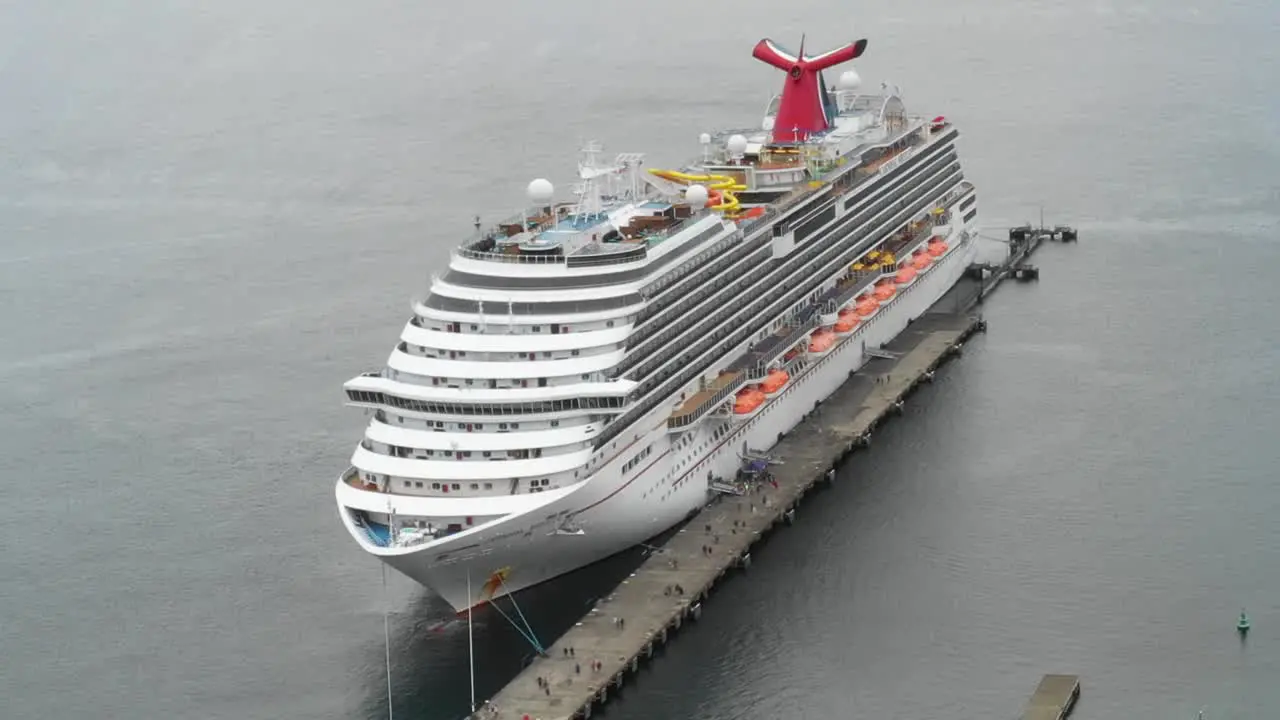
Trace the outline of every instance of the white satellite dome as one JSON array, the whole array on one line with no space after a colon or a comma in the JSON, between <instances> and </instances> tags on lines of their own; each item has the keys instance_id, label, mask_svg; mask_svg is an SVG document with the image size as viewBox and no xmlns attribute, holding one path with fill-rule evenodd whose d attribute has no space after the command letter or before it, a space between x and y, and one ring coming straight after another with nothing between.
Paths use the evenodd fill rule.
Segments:
<instances>
[{"instance_id":1,"label":"white satellite dome","mask_svg":"<svg viewBox=\"0 0 1280 720\"><path fill-rule=\"evenodd\" d=\"M862 84L862 80L855 70L850 69L843 72L838 79L837 88L842 91L854 91L859 89Z\"/></svg>"},{"instance_id":2,"label":"white satellite dome","mask_svg":"<svg viewBox=\"0 0 1280 720\"><path fill-rule=\"evenodd\" d=\"M685 199L695 210L705 208L708 202L709 194L707 188L699 184L693 184L688 187L685 192Z\"/></svg>"},{"instance_id":3,"label":"white satellite dome","mask_svg":"<svg viewBox=\"0 0 1280 720\"><path fill-rule=\"evenodd\" d=\"M734 134L727 140L727 148L732 158L740 158L745 155L748 145L747 139L742 134Z\"/></svg>"},{"instance_id":4,"label":"white satellite dome","mask_svg":"<svg viewBox=\"0 0 1280 720\"><path fill-rule=\"evenodd\" d=\"M700 144L705 146L711 144L712 138L710 134L705 132L700 134L699 139Z\"/></svg>"},{"instance_id":5,"label":"white satellite dome","mask_svg":"<svg viewBox=\"0 0 1280 720\"><path fill-rule=\"evenodd\" d=\"M542 178L537 178L530 182L527 188L527 196L530 202L536 205L548 205L551 201L554 195L554 186L549 180Z\"/></svg>"}]
</instances>

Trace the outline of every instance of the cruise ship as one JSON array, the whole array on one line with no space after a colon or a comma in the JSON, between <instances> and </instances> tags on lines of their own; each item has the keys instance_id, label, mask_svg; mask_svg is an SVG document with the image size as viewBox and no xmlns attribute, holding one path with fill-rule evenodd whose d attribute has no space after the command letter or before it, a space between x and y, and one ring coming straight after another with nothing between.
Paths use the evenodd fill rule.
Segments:
<instances>
[{"instance_id":1,"label":"cruise ship","mask_svg":"<svg viewBox=\"0 0 1280 720\"><path fill-rule=\"evenodd\" d=\"M346 382L348 404L367 410L368 426L335 490L341 522L361 548L440 595L459 612L567 573L644 542L692 516L752 457L760 457L868 359L951 288L974 258L978 238L975 188L964 179L956 148L958 131L947 118L909 115L898 88L886 82L868 92L855 70L846 69L830 90L822 72L862 56L866 39L817 55L793 54L767 38L754 46L753 57L784 72L783 87L754 127L699 135L700 152L687 165L672 169L648 168L639 152L606 157L597 143L585 147L571 195L542 178L528 183L526 207L493 226L476 219L476 233L452 251L448 268L414 309L384 367Z\"/></svg>"}]
</instances>

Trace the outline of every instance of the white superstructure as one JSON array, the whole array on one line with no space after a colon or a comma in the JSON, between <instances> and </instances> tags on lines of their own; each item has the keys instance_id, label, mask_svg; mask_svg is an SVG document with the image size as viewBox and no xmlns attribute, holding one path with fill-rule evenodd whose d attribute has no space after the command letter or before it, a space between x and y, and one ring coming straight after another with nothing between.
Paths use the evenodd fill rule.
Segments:
<instances>
[{"instance_id":1,"label":"white superstructure","mask_svg":"<svg viewBox=\"0 0 1280 720\"><path fill-rule=\"evenodd\" d=\"M637 153L600 163L598 146L588 146L579 168L576 200L556 203L554 186L542 179L529 183L529 208L462 245L406 325L383 370L359 375L344 386L351 404L371 410L369 428L335 487L342 522L363 548L441 595L457 610L545 581L645 541L678 523L709 501L712 480L734 476L748 448L767 449L866 361L865 350L888 342L951 287L974 258L976 197L960 170L951 123L908 116L895 90L863 95L851 71L830 94L817 78L822 127L794 128L792 142L779 141L778 118L796 116L792 87L771 104L760 130L703 135L700 161L681 171L649 171ZM808 58L776 55L809 71Z\"/></svg>"}]
</instances>

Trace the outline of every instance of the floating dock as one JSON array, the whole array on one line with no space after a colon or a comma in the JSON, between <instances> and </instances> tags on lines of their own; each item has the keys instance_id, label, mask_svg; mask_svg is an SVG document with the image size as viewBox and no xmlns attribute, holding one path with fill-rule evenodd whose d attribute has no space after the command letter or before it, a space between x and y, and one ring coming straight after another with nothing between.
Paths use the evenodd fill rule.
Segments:
<instances>
[{"instance_id":1,"label":"floating dock","mask_svg":"<svg viewBox=\"0 0 1280 720\"><path fill-rule=\"evenodd\" d=\"M1023 715L1023 720L1065 720L1073 709L1080 695L1080 684L1078 676L1049 674L1043 676Z\"/></svg>"},{"instance_id":2,"label":"floating dock","mask_svg":"<svg viewBox=\"0 0 1280 720\"><path fill-rule=\"evenodd\" d=\"M1041 226L1037 228L1029 224L1009 229L1008 240L1009 253L1004 262L997 264L975 264L969 267L969 276L980 283L978 289L972 300L972 304L979 304L1008 276L1021 281L1039 280L1039 268L1028 263L1030 256L1045 242L1074 243L1078 241L1078 231L1071 226L1059 225L1051 228L1044 226L1042 217Z\"/></svg>"},{"instance_id":3,"label":"floating dock","mask_svg":"<svg viewBox=\"0 0 1280 720\"><path fill-rule=\"evenodd\" d=\"M752 547L778 524L795 522L800 501L817 484L835 482L839 463L849 454L871 443L873 432L890 417L901 412L907 399L922 384L932 382L939 367L959 355L967 338L986 329L985 320L971 312L1004 278L1015 275L1042 241L1067 237L1033 229L1011 229L1009 258L998 266L981 266L883 348L867 353L873 356L849 380L768 452L770 480L723 492L647 558L613 593L595 603L584 617L470 717L476 720L586 720L686 622L699 619L711 591L732 569L750 567ZM1025 716L1026 720L1064 719L1080 690L1075 676L1045 676ZM1050 678L1071 678L1070 703L1053 705L1066 681ZM1060 715L1034 714L1041 708L1058 707Z\"/></svg>"}]
</instances>

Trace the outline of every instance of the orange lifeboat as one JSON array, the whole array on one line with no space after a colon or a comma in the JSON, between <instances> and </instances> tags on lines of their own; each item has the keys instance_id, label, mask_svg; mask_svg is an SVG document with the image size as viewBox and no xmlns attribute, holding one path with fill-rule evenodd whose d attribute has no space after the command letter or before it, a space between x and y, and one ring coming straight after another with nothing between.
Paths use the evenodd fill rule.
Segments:
<instances>
[{"instance_id":1,"label":"orange lifeboat","mask_svg":"<svg viewBox=\"0 0 1280 720\"><path fill-rule=\"evenodd\" d=\"M928 254L936 258L946 253L949 248L947 244L938 238L934 238L929 242L928 251L927 249Z\"/></svg>"},{"instance_id":2,"label":"orange lifeboat","mask_svg":"<svg viewBox=\"0 0 1280 720\"><path fill-rule=\"evenodd\" d=\"M896 274L894 279L897 284L906 284L911 282L916 278L917 270L911 267L907 267L902 269Z\"/></svg>"},{"instance_id":3,"label":"orange lifeboat","mask_svg":"<svg viewBox=\"0 0 1280 720\"><path fill-rule=\"evenodd\" d=\"M878 285L874 293L876 299L881 302L889 300L897 292L893 282L887 283Z\"/></svg>"},{"instance_id":4,"label":"orange lifeboat","mask_svg":"<svg viewBox=\"0 0 1280 720\"><path fill-rule=\"evenodd\" d=\"M779 391L789 380L789 374L782 370L775 370L770 372L760 386L764 393L769 394L773 394Z\"/></svg>"},{"instance_id":5,"label":"orange lifeboat","mask_svg":"<svg viewBox=\"0 0 1280 720\"><path fill-rule=\"evenodd\" d=\"M917 272L922 271L932 263L932 258L926 253L921 252L913 258L911 265Z\"/></svg>"},{"instance_id":6,"label":"orange lifeboat","mask_svg":"<svg viewBox=\"0 0 1280 720\"><path fill-rule=\"evenodd\" d=\"M834 327L836 333L847 333L853 330L859 324L860 320L855 312L850 312L846 314L842 312L839 319Z\"/></svg>"},{"instance_id":7,"label":"orange lifeboat","mask_svg":"<svg viewBox=\"0 0 1280 720\"><path fill-rule=\"evenodd\" d=\"M835 337L829 330L823 328L814 332L810 337L809 352L819 353L829 350L834 343Z\"/></svg>"},{"instance_id":8,"label":"orange lifeboat","mask_svg":"<svg viewBox=\"0 0 1280 720\"><path fill-rule=\"evenodd\" d=\"M873 298L868 298L868 299L858 304L855 311L857 315L864 318L875 313L879 307L879 302Z\"/></svg>"},{"instance_id":9,"label":"orange lifeboat","mask_svg":"<svg viewBox=\"0 0 1280 720\"><path fill-rule=\"evenodd\" d=\"M760 407L766 399L764 393L754 388L745 388L737 392L734 407L734 414L745 414L753 412Z\"/></svg>"}]
</instances>

